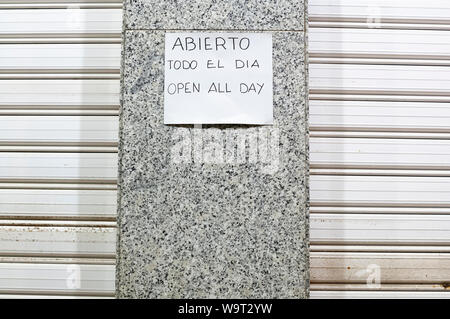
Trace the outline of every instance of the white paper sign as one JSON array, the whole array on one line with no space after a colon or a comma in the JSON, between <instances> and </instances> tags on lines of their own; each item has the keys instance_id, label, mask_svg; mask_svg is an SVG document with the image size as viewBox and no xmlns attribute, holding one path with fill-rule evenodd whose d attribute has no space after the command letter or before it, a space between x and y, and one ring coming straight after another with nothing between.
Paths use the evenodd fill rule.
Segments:
<instances>
[{"instance_id":1,"label":"white paper sign","mask_svg":"<svg viewBox=\"0 0 450 319\"><path fill-rule=\"evenodd\" d=\"M268 33L166 33L165 44L165 71L164 124L273 124L273 83L272 60L272 35Z\"/></svg>"}]
</instances>

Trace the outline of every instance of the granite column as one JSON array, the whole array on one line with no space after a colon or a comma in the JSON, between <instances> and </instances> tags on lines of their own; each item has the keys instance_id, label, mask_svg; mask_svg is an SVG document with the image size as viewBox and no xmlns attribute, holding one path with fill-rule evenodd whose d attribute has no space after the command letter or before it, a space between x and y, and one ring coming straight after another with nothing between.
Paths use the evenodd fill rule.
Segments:
<instances>
[{"instance_id":1,"label":"granite column","mask_svg":"<svg viewBox=\"0 0 450 319\"><path fill-rule=\"evenodd\" d=\"M308 120L306 47L305 42L306 0L200 0L186 1L164 0L125 0L122 69L122 101L120 117L118 229L116 293L118 298L307 298L309 289L308 186ZM273 37L273 104L274 124L265 126L241 125L167 125L163 123L164 101L164 35L168 30L180 32L270 32Z\"/></svg>"}]
</instances>

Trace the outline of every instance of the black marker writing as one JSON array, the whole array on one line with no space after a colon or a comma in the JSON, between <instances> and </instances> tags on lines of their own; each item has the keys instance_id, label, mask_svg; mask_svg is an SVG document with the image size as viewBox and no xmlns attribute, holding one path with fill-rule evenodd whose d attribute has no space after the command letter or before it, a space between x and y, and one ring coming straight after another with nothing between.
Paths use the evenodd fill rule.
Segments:
<instances>
[{"instance_id":1,"label":"black marker writing","mask_svg":"<svg viewBox=\"0 0 450 319\"><path fill-rule=\"evenodd\" d=\"M172 47L172 51L178 50L185 51L192 51L196 50L201 51L213 51L240 50L244 51L249 49L250 45L250 39L246 37L204 37L200 37L196 38L187 36L188 37L177 37Z\"/></svg>"}]
</instances>

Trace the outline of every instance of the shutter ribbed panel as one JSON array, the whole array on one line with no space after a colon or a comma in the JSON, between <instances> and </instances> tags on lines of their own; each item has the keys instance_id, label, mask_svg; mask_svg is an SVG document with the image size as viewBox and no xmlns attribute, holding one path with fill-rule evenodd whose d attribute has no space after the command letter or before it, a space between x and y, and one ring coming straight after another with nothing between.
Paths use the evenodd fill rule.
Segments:
<instances>
[{"instance_id":1,"label":"shutter ribbed panel","mask_svg":"<svg viewBox=\"0 0 450 319\"><path fill-rule=\"evenodd\" d=\"M426 1L410 0L309 0L310 103L311 199L311 298L449 298L450 294L447 288L450 275L450 120L450 2L435 0Z\"/></svg>"},{"instance_id":2,"label":"shutter ribbed panel","mask_svg":"<svg viewBox=\"0 0 450 319\"><path fill-rule=\"evenodd\" d=\"M80 0L10 1L0 0L0 298L69 298L112 297L114 293L115 230L119 91L120 87L120 51L122 18L122 0Z\"/></svg>"}]
</instances>

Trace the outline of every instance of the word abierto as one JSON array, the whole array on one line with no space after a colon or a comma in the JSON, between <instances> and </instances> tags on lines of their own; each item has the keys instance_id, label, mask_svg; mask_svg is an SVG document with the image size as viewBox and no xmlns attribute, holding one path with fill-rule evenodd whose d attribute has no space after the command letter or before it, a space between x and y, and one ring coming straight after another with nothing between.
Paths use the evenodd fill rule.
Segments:
<instances>
[{"instance_id":1,"label":"word abierto","mask_svg":"<svg viewBox=\"0 0 450 319\"><path fill-rule=\"evenodd\" d=\"M184 37L177 37L172 47L173 51L177 50L186 51L192 51L196 50L200 51L205 50L203 51L235 50L239 50L243 51L248 50L251 44L250 39L247 37L231 36L227 37L223 37L219 36L213 37L205 36L207 37L195 37L188 36Z\"/></svg>"},{"instance_id":2,"label":"word abierto","mask_svg":"<svg viewBox=\"0 0 450 319\"><path fill-rule=\"evenodd\" d=\"M242 94L251 93L255 93L256 95L260 95L266 83L247 83L241 82L238 87L233 90L231 84L226 82L222 83L218 82L213 82L207 86L207 93L215 93L224 94L222 93L230 94L236 91ZM202 93L202 87L201 83L187 82L182 83L170 83L167 87L167 91L170 95L179 94L185 94Z\"/></svg>"}]
</instances>

